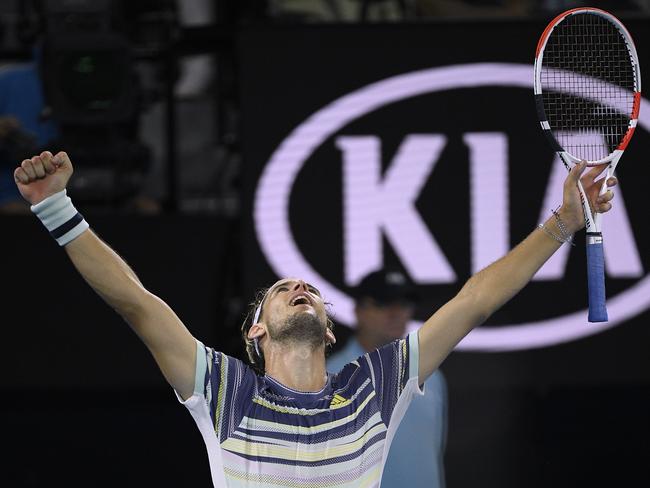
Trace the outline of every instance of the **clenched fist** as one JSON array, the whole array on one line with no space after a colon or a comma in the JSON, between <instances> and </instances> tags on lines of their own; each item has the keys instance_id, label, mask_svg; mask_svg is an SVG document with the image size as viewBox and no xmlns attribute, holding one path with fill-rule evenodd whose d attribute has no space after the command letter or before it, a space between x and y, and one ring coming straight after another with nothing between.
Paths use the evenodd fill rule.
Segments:
<instances>
[{"instance_id":1,"label":"clenched fist","mask_svg":"<svg viewBox=\"0 0 650 488\"><path fill-rule=\"evenodd\" d=\"M53 156L51 152L45 151L39 155L23 160L20 166L14 172L14 178L21 194L32 206L50 196L65 189L68 181L73 173L73 169L72 164L68 156L65 152L60 152Z\"/></svg>"}]
</instances>

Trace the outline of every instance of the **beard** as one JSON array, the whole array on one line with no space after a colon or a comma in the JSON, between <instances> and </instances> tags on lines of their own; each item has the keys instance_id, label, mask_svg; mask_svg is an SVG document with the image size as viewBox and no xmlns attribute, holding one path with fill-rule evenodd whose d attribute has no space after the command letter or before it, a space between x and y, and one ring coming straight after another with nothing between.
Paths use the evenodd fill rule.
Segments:
<instances>
[{"instance_id":1,"label":"beard","mask_svg":"<svg viewBox=\"0 0 650 488\"><path fill-rule=\"evenodd\" d=\"M305 344L311 346L314 350L325 343L325 336L327 329L327 323L322 321L316 316L306 312L292 314L283 324L270 323L268 328L269 338L274 341L286 344Z\"/></svg>"}]
</instances>

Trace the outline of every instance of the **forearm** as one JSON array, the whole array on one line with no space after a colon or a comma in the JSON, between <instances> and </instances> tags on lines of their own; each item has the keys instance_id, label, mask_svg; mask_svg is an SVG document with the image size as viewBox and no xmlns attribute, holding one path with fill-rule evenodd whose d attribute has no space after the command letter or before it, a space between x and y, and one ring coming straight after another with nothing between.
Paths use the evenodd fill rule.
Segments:
<instances>
[{"instance_id":1,"label":"forearm","mask_svg":"<svg viewBox=\"0 0 650 488\"><path fill-rule=\"evenodd\" d=\"M98 237L90 228L65 246L65 250L75 267L90 286L114 309L128 321L132 322L143 307L143 303L148 294L133 271L122 258Z\"/></svg>"},{"instance_id":2,"label":"forearm","mask_svg":"<svg viewBox=\"0 0 650 488\"><path fill-rule=\"evenodd\" d=\"M423 326L419 331L419 341L422 352L420 356L419 371L421 381L425 380L439 365L464 336L483 322L498 309L520 291L532 278L537 271L562 244L543 230L538 228L505 256L485 268L470 278L456 296L437 311ZM562 235L553 216L544 224L549 231L559 236Z\"/></svg>"},{"instance_id":3,"label":"forearm","mask_svg":"<svg viewBox=\"0 0 650 488\"><path fill-rule=\"evenodd\" d=\"M537 228L505 256L490 265L470 278L461 290L459 295L466 295L470 296L477 309L481 321L488 317L519 292L532 278L541 267L562 244L551 235L562 236L563 232L558 226L556 218L552 216L544 224L547 231ZM569 227L568 231L572 233L576 231L576 227Z\"/></svg>"},{"instance_id":4,"label":"forearm","mask_svg":"<svg viewBox=\"0 0 650 488\"><path fill-rule=\"evenodd\" d=\"M419 372L421 381L427 378L468 333L483 322L524 287L541 267L566 240L585 225L581 196L578 190L579 181L585 189L592 211L605 212L611 209L612 191L599 195L600 185L596 179L602 168L595 168L580 179L586 164L583 162L572 169L564 183L562 206L557 215L549 218L542 229L538 228L505 256L484 269L469 279L458 294L434 313L419 330L418 336L420 345ZM607 186L615 186L616 180L612 178L607 180Z\"/></svg>"}]
</instances>

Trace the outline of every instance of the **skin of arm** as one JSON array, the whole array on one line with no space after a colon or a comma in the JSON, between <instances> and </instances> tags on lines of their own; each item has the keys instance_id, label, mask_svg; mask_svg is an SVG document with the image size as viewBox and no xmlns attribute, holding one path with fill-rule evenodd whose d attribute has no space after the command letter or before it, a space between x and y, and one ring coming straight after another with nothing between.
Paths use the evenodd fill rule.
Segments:
<instances>
[{"instance_id":1,"label":"skin of arm","mask_svg":"<svg viewBox=\"0 0 650 488\"><path fill-rule=\"evenodd\" d=\"M166 379L184 400L193 394L196 356L196 343L194 338L169 306L162 300L148 291L125 261L93 232L90 228L65 246L65 250L73 264L85 280L116 312L122 316L149 349ZM54 156L47 150L40 155L23 161L14 173L17 185L24 198L33 205L64 189L73 171L68 155L62 152Z\"/></svg>"},{"instance_id":2,"label":"skin of arm","mask_svg":"<svg viewBox=\"0 0 650 488\"><path fill-rule=\"evenodd\" d=\"M419 381L424 382L450 353L460 340L518 293L562 244L540 229L536 229L506 255L477 273L468 280L457 295L435 312L418 331L419 347ZM577 183L585 167L582 163L574 167L565 181L563 203L558 212L568 231L572 234L584 227L584 218ZM610 200L614 197L611 189L599 197L600 182L593 182L602 171L604 166L598 166L593 168L582 177L581 181L588 195L593 210L606 213L611 207ZM555 217L550 217L544 224L548 230L556 235L561 235ZM610 188L616 184L616 178L610 178L607 183Z\"/></svg>"}]
</instances>

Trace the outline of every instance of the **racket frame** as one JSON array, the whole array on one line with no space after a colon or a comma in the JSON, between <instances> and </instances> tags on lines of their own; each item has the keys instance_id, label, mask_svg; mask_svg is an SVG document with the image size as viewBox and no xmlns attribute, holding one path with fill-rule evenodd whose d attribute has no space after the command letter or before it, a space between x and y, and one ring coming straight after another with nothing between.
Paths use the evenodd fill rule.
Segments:
<instances>
[{"instance_id":1,"label":"racket frame","mask_svg":"<svg viewBox=\"0 0 650 488\"><path fill-rule=\"evenodd\" d=\"M552 147L558 155L568 171L582 160L568 152L559 144L552 131L546 116L543 103L541 74L545 47L554 29L570 16L586 14L597 15L604 18L617 28L625 40L635 74L635 85L633 105L628 128L617 148L607 156L598 160L586 160L587 167L607 164L606 176L602 180L600 191L601 196L607 191L607 180L614 175L614 171L636 128L640 106L641 94L641 79L639 62L635 45L629 32L618 18L601 9L589 7L580 7L565 11L553 19L544 30L537 44L534 66L534 90L537 112L543 132ZM578 184L585 218L589 299L589 322L603 322L608 320L606 305L603 240L599 213L591 211L587 194L579 179Z\"/></svg>"}]
</instances>

